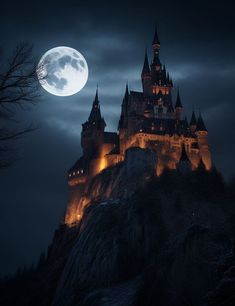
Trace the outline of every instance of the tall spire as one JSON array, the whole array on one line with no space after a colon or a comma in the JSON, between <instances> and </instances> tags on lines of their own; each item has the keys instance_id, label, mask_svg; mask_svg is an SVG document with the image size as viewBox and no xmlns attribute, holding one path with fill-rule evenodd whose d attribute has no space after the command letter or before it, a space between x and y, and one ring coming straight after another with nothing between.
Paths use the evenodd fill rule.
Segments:
<instances>
[{"instance_id":1,"label":"tall spire","mask_svg":"<svg viewBox=\"0 0 235 306\"><path fill-rule=\"evenodd\" d=\"M88 120L89 123L98 127L100 127L102 128L106 126L106 124L104 120L101 115L100 106L98 95L98 85L97 87L95 97L90 114Z\"/></svg>"},{"instance_id":2,"label":"tall spire","mask_svg":"<svg viewBox=\"0 0 235 306\"><path fill-rule=\"evenodd\" d=\"M95 97L94 103L99 104L98 95L98 83L97 85Z\"/></svg>"},{"instance_id":3,"label":"tall spire","mask_svg":"<svg viewBox=\"0 0 235 306\"><path fill-rule=\"evenodd\" d=\"M196 116L194 110L193 110L190 122L190 126L196 126L197 125L197 121Z\"/></svg>"},{"instance_id":4,"label":"tall spire","mask_svg":"<svg viewBox=\"0 0 235 306\"><path fill-rule=\"evenodd\" d=\"M182 108L183 107L181 101L180 95L179 92L179 88L178 90L177 97L176 101L175 108Z\"/></svg>"},{"instance_id":5,"label":"tall spire","mask_svg":"<svg viewBox=\"0 0 235 306\"><path fill-rule=\"evenodd\" d=\"M148 58L147 51L146 49L145 54L144 63L142 71L142 75L141 73L142 76L149 74L150 74L150 70Z\"/></svg>"},{"instance_id":6,"label":"tall spire","mask_svg":"<svg viewBox=\"0 0 235 306\"><path fill-rule=\"evenodd\" d=\"M128 107L129 91L128 84L129 83L126 83L126 87L124 97L123 99L121 113L118 125L118 129L120 130L121 128L125 128L127 125Z\"/></svg>"},{"instance_id":7,"label":"tall spire","mask_svg":"<svg viewBox=\"0 0 235 306\"><path fill-rule=\"evenodd\" d=\"M152 45L154 46L155 45L159 45L160 47L160 42L157 31L157 26L155 26L155 31L153 40Z\"/></svg>"},{"instance_id":8,"label":"tall spire","mask_svg":"<svg viewBox=\"0 0 235 306\"><path fill-rule=\"evenodd\" d=\"M198 116L196 131L202 131L207 132L207 130L204 123L203 119L201 115L201 112L199 112L199 118Z\"/></svg>"},{"instance_id":9,"label":"tall spire","mask_svg":"<svg viewBox=\"0 0 235 306\"><path fill-rule=\"evenodd\" d=\"M157 27L155 27L155 31L153 40L152 45L154 57L153 58L153 62L154 66L161 66L160 60L159 59L160 43L160 42L157 31Z\"/></svg>"},{"instance_id":10,"label":"tall spire","mask_svg":"<svg viewBox=\"0 0 235 306\"><path fill-rule=\"evenodd\" d=\"M129 94L129 90L128 83L126 83L126 86L124 98L128 98Z\"/></svg>"}]
</instances>

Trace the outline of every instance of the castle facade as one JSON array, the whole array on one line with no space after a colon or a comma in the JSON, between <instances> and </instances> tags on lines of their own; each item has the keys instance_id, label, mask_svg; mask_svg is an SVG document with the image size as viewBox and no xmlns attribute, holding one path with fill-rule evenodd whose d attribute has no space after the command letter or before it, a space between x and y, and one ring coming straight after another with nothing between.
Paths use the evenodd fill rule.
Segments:
<instances>
[{"instance_id":1,"label":"castle facade","mask_svg":"<svg viewBox=\"0 0 235 306\"><path fill-rule=\"evenodd\" d=\"M193 110L190 120L183 116L183 107L179 91L175 103L172 98L173 82L165 66L161 62L159 57L160 49L160 42L158 36L156 29L152 44L153 58L150 66L147 54L145 54L144 63L141 75L142 85L142 92L129 90L127 85L121 107L121 113L117 132L105 132L106 123L101 114L100 104L97 90L88 120L82 124L81 143L83 154L68 172L68 182L71 187L83 184L106 168L111 167L121 162L125 159L125 154L126 150L132 147L149 148L156 152L157 160L156 174L160 175L164 169L176 169L180 162L187 162L194 171L202 161L207 170L210 170L212 165L210 152L208 142L208 133L201 115L197 116Z\"/></svg>"}]
</instances>

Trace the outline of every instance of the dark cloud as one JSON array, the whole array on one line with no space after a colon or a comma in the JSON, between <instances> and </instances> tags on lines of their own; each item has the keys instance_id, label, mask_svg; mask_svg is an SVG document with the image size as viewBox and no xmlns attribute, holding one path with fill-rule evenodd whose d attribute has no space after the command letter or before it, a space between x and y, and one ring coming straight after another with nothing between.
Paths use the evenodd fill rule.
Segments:
<instances>
[{"instance_id":1,"label":"dark cloud","mask_svg":"<svg viewBox=\"0 0 235 306\"><path fill-rule=\"evenodd\" d=\"M232 1L135 1L99 2L85 1L48 1L29 2L22 0L15 3L7 2L2 10L0 33L5 57L9 54L17 41L28 40L35 45L35 55L39 58L49 49L58 46L68 46L79 50L87 60L89 69L89 80L82 92L70 97L56 97L44 92L43 101L29 112L22 112L17 116L25 125L32 121L41 126L40 130L30 135L17 145L22 158L15 166L0 173L1 187L0 204L1 244L0 262L2 273L13 271L20 265L29 264L36 260L41 251L45 250L64 211L67 199L66 172L75 161L81 152L80 141L81 123L87 119L98 82L101 109L110 130L116 130L125 84L127 80L132 90L141 90L140 75L146 46L151 59L151 42L156 21L158 25L161 44L161 58L172 76L175 86L180 88L182 98L186 114L190 114L193 105L197 112L200 108L209 131L209 136L214 162L228 179L235 173L233 158L235 154L235 132L232 127L235 110L234 98L235 46L234 5Z\"/></svg>"}]
</instances>

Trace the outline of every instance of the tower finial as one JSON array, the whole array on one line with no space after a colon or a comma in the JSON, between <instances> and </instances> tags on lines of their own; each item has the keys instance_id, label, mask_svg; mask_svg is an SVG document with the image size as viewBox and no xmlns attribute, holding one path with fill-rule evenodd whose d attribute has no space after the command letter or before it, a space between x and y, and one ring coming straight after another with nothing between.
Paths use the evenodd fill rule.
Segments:
<instances>
[{"instance_id":1,"label":"tower finial","mask_svg":"<svg viewBox=\"0 0 235 306\"><path fill-rule=\"evenodd\" d=\"M204 121L202 117L200 107L199 110L199 118L198 116L196 131L203 131L207 132L207 130L205 126Z\"/></svg>"},{"instance_id":2,"label":"tower finial","mask_svg":"<svg viewBox=\"0 0 235 306\"><path fill-rule=\"evenodd\" d=\"M153 46L156 45L160 45L160 41L158 35L157 29L157 25L155 25L155 31L153 40L152 44Z\"/></svg>"},{"instance_id":3,"label":"tower finial","mask_svg":"<svg viewBox=\"0 0 235 306\"><path fill-rule=\"evenodd\" d=\"M98 96L98 83L97 85L95 97L95 100L94 101L96 104L99 103Z\"/></svg>"},{"instance_id":4,"label":"tower finial","mask_svg":"<svg viewBox=\"0 0 235 306\"><path fill-rule=\"evenodd\" d=\"M183 107L181 101L179 90L179 89L178 87L177 97L176 101L175 108L182 108Z\"/></svg>"},{"instance_id":5,"label":"tower finial","mask_svg":"<svg viewBox=\"0 0 235 306\"><path fill-rule=\"evenodd\" d=\"M148 60L147 50L146 48L145 53L144 63L142 71L142 76L150 73L149 61Z\"/></svg>"},{"instance_id":6,"label":"tower finial","mask_svg":"<svg viewBox=\"0 0 235 306\"><path fill-rule=\"evenodd\" d=\"M124 99L128 99L129 93L128 82L126 82L126 87L124 97Z\"/></svg>"}]
</instances>

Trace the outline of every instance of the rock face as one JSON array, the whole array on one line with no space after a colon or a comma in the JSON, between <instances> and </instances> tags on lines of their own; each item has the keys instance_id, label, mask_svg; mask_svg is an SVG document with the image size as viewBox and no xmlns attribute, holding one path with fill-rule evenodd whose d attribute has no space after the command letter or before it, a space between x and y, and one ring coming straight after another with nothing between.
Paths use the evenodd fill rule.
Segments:
<instances>
[{"instance_id":1,"label":"rock face","mask_svg":"<svg viewBox=\"0 0 235 306\"><path fill-rule=\"evenodd\" d=\"M234 273L235 261L234 245L235 229L234 223L235 209L235 194L225 186L221 177L215 169L208 173L205 169L185 173L175 170L166 171L159 177L147 177L156 162L150 151L144 151L140 149L133 149L126 155L126 162L114 168L107 169L92 180L86 190L86 195L92 195L90 205L86 206L81 220L73 226L61 225L56 234L45 258L34 271L0 285L0 305L35 306L171 306L208 306L235 305L234 289L235 279Z\"/></svg>"},{"instance_id":2,"label":"rock face","mask_svg":"<svg viewBox=\"0 0 235 306\"><path fill-rule=\"evenodd\" d=\"M70 197L64 223L70 226L80 220L83 214L84 207L93 202L112 198L126 198L131 196L135 190L144 185L149 179L155 175L157 163L157 159L156 155L152 150L146 149L142 149L138 147L133 147L126 151L124 162L121 163L113 167L108 168L90 180L87 184L83 184L70 188Z\"/></svg>"},{"instance_id":3,"label":"rock face","mask_svg":"<svg viewBox=\"0 0 235 306\"><path fill-rule=\"evenodd\" d=\"M98 201L87 208L80 224L78 236L73 246L60 279L53 302L53 306L94 305L160 305L179 306L191 304L201 306L206 300L206 296L216 283L217 274L217 268L226 258L232 249L226 217L222 209L220 199L223 186L218 176L210 172L181 174L175 171L165 174L161 177L153 180L129 197L118 197ZM134 155L130 155L131 161L122 168L125 172L126 182L130 180L135 181L139 169L135 167L135 163L142 155L136 151ZM128 176L132 171L136 171L135 176Z\"/></svg>"}]
</instances>

